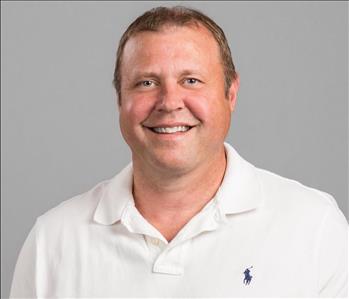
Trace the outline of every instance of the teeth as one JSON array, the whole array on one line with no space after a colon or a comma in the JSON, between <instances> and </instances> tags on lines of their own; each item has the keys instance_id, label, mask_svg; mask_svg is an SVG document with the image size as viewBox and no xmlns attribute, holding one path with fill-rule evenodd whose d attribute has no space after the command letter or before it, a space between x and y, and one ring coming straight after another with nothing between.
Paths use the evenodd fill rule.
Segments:
<instances>
[{"instance_id":1,"label":"teeth","mask_svg":"<svg viewBox=\"0 0 349 299\"><path fill-rule=\"evenodd\" d=\"M184 132L189 130L191 128L188 126L178 126L174 127L162 127L152 128L152 130L158 133L164 133L169 134L179 132Z\"/></svg>"}]
</instances>

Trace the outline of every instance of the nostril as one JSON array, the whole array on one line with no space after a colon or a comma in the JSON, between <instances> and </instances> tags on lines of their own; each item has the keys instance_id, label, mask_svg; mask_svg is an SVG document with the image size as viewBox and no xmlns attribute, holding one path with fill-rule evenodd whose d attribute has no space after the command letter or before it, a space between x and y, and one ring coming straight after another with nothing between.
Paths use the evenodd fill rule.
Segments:
<instances>
[{"instance_id":1,"label":"nostril","mask_svg":"<svg viewBox=\"0 0 349 299\"><path fill-rule=\"evenodd\" d=\"M177 96L174 94L169 95L168 93L165 95L161 96L161 97L158 102L156 108L159 111L167 111L165 112L173 111L177 111L181 110L185 107L182 98Z\"/></svg>"},{"instance_id":2,"label":"nostril","mask_svg":"<svg viewBox=\"0 0 349 299\"><path fill-rule=\"evenodd\" d=\"M183 109L184 108L178 108L164 107L160 107L156 110L160 112L165 112L169 113L175 111L179 111Z\"/></svg>"}]
</instances>

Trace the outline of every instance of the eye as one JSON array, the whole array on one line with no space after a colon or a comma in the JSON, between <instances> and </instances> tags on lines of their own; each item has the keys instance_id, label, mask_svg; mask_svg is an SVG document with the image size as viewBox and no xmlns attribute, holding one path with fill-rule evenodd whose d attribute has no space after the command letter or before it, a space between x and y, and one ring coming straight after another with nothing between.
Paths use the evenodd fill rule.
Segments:
<instances>
[{"instance_id":1,"label":"eye","mask_svg":"<svg viewBox=\"0 0 349 299\"><path fill-rule=\"evenodd\" d=\"M155 84L154 81L150 80L144 80L136 83L136 87L143 87L147 88L151 87Z\"/></svg>"},{"instance_id":2,"label":"eye","mask_svg":"<svg viewBox=\"0 0 349 299\"><path fill-rule=\"evenodd\" d=\"M140 84L142 86L147 87L151 87L152 86L154 82L150 80L143 80L145 81L141 81Z\"/></svg>"},{"instance_id":3,"label":"eye","mask_svg":"<svg viewBox=\"0 0 349 299\"><path fill-rule=\"evenodd\" d=\"M201 81L195 78L186 78L185 80L185 84L186 83L190 85L194 85L200 82Z\"/></svg>"}]
</instances>

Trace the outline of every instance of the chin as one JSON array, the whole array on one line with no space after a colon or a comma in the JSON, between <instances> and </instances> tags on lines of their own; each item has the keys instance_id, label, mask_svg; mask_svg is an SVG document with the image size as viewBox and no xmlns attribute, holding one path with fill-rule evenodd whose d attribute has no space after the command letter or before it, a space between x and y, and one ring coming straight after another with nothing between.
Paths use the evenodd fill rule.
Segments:
<instances>
[{"instance_id":1,"label":"chin","mask_svg":"<svg viewBox=\"0 0 349 299\"><path fill-rule=\"evenodd\" d=\"M153 163L155 164L157 169L158 168L166 172L181 173L183 173L189 170L193 164L195 164L193 160L185 157L176 157L168 155L169 156L156 157L153 159Z\"/></svg>"}]
</instances>

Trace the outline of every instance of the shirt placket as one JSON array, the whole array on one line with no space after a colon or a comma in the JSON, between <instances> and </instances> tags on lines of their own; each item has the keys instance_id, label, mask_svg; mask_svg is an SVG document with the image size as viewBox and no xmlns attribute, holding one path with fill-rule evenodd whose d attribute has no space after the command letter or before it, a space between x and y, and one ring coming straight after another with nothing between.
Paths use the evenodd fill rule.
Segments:
<instances>
[{"instance_id":1,"label":"shirt placket","mask_svg":"<svg viewBox=\"0 0 349 299\"><path fill-rule=\"evenodd\" d=\"M148 248L150 252L150 257L153 263L152 272L155 273L173 275L182 275L184 271L184 267L183 262L186 252L190 250L191 239L205 231L211 231L217 229L222 220L220 212L216 205L211 205L195 216L177 235L170 243L163 237L161 233L144 218L133 205L129 205L123 214L122 222L131 233L138 233L143 235Z\"/></svg>"}]
</instances>

